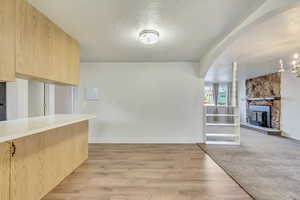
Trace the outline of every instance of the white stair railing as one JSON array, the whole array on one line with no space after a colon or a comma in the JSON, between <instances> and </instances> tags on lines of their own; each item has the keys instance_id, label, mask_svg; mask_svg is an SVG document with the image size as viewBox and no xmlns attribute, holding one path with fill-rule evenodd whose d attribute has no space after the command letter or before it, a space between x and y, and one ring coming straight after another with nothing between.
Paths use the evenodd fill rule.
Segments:
<instances>
[{"instance_id":1,"label":"white stair railing","mask_svg":"<svg viewBox=\"0 0 300 200\"><path fill-rule=\"evenodd\" d=\"M239 110L237 107L227 106L205 106L204 116L204 120L205 144L218 144L239 145L240 143L240 119Z\"/></svg>"},{"instance_id":2,"label":"white stair railing","mask_svg":"<svg viewBox=\"0 0 300 200\"><path fill-rule=\"evenodd\" d=\"M204 129L205 141L206 144L223 144L240 145L240 114L239 109L237 106L237 71L238 65L235 61L232 64L232 77L231 100L231 106L205 106L204 113L204 123L205 131Z\"/></svg>"}]
</instances>

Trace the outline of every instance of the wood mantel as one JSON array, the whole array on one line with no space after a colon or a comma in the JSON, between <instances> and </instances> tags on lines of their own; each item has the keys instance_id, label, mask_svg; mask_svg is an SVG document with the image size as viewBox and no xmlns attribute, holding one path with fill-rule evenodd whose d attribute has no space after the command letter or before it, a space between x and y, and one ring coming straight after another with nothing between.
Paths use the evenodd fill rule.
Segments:
<instances>
[{"instance_id":1,"label":"wood mantel","mask_svg":"<svg viewBox=\"0 0 300 200\"><path fill-rule=\"evenodd\" d=\"M281 97L277 96L273 97L267 97L253 98L247 98L247 101L270 101L277 100L281 100Z\"/></svg>"}]
</instances>

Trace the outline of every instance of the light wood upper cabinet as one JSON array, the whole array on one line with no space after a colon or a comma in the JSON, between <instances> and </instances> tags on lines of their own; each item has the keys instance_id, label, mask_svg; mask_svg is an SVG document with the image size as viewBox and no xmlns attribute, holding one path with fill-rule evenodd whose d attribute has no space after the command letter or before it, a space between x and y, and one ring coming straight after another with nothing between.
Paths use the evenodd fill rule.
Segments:
<instances>
[{"instance_id":1,"label":"light wood upper cabinet","mask_svg":"<svg viewBox=\"0 0 300 200\"><path fill-rule=\"evenodd\" d=\"M17 0L17 18L16 53L16 72L22 75L26 75L39 78L46 78L51 80L51 75L48 70L44 70L51 67L50 59L51 47L50 21L45 17L41 15L38 11L31 6L24 0Z\"/></svg>"},{"instance_id":2,"label":"light wood upper cabinet","mask_svg":"<svg viewBox=\"0 0 300 200\"><path fill-rule=\"evenodd\" d=\"M9 200L9 191L10 173L10 160L11 156L10 149L10 143L0 143L0 191L0 199L3 200Z\"/></svg>"},{"instance_id":3,"label":"light wood upper cabinet","mask_svg":"<svg viewBox=\"0 0 300 200\"><path fill-rule=\"evenodd\" d=\"M68 45L67 62L68 60L67 66L69 66L68 69L67 74L70 74L68 79L70 79L70 81L76 85L79 85L80 63L80 50L79 43L75 40L69 37L69 41L70 40L72 41L68 43L71 45Z\"/></svg>"},{"instance_id":4,"label":"light wood upper cabinet","mask_svg":"<svg viewBox=\"0 0 300 200\"><path fill-rule=\"evenodd\" d=\"M51 45L52 43L52 47L51 49L53 50L52 57L52 66L56 66L52 69L56 69L56 73L52 71L52 74L56 74L56 78L62 82L77 85L79 84L79 49L79 45L77 41L72 38L67 34L61 30L58 26L54 25L52 27L51 25L52 32L52 36L53 34Z\"/></svg>"},{"instance_id":5,"label":"light wood upper cabinet","mask_svg":"<svg viewBox=\"0 0 300 200\"><path fill-rule=\"evenodd\" d=\"M15 79L15 27L15 23L16 9L15 11L16 1L14 0L0 0L0 81L14 81Z\"/></svg>"},{"instance_id":6,"label":"light wood upper cabinet","mask_svg":"<svg viewBox=\"0 0 300 200\"><path fill-rule=\"evenodd\" d=\"M45 80L55 82L66 84L77 85L79 84L79 45L77 41L72 38L40 12L24 0L17 0L16 13L16 70L17 76L21 77Z\"/></svg>"}]
</instances>

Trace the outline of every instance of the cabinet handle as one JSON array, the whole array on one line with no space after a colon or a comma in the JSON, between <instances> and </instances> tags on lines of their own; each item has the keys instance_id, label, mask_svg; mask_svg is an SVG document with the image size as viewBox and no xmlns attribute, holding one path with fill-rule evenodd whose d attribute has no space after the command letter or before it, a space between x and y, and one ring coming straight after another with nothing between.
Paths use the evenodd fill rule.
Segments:
<instances>
[{"instance_id":1,"label":"cabinet handle","mask_svg":"<svg viewBox=\"0 0 300 200\"><path fill-rule=\"evenodd\" d=\"M14 157L16 152L16 147L14 143L12 143L12 154L11 152L12 157Z\"/></svg>"}]
</instances>

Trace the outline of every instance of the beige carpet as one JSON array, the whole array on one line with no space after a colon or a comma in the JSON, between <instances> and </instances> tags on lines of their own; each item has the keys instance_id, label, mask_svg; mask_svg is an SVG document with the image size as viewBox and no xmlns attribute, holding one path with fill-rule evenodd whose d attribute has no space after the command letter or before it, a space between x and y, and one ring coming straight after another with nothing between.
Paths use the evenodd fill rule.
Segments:
<instances>
[{"instance_id":1,"label":"beige carpet","mask_svg":"<svg viewBox=\"0 0 300 200\"><path fill-rule=\"evenodd\" d=\"M280 137L266 135L250 130L241 128L241 146L209 145L205 145L201 144L200 147L205 151L230 175L251 195L258 200L300 200L300 142Z\"/></svg>"}]
</instances>

